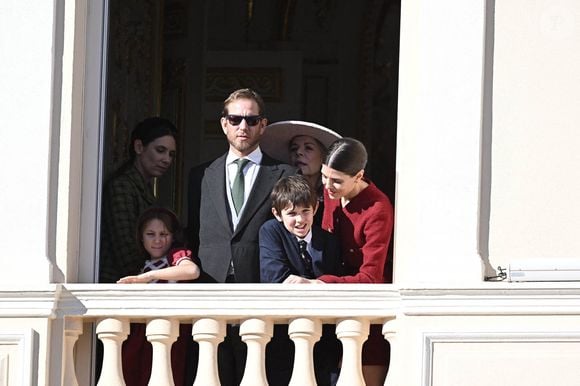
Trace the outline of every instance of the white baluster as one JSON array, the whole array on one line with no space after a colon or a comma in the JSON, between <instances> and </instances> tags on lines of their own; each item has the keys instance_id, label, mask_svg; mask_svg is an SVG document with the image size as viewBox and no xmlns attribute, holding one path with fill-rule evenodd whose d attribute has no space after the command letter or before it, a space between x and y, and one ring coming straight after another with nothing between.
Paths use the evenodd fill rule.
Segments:
<instances>
[{"instance_id":1,"label":"white baluster","mask_svg":"<svg viewBox=\"0 0 580 386\"><path fill-rule=\"evenodd\" d=\"M247 354L246 365L243 377L240 386L268 386L265 369L265 348L273 334L273 327L270 321L258 319L247 319L240 326L240 336L247 346Z\"/></svg>"},{"instance_id":2,"label":"white baluster","mask_svg":"<svg viewBox=\"0 0 580 386\"><path fill-rule=\"evenodd\" d=\"M146 332L147 339L152 345L152 371L148 386L174 386L171 364L171 346L177 339L179 331L179 320L160 319L152 319L147 323Z\"/></svg>"},{"instance_id":3,"label":"white baluster","mask_svg":"<svg viewBox=\"0 0 580 386\"><path fill-rule=\"evenodd\" d=\"M220 386L217 357L217 348L219 343L223 341L225 334L226 325L224 321L215 320L215 319L206 318L194 321L192 329L193 339L199 343L199 356L196 379L193 386Z\"/></svg>"},{"instance_id":4,"label":"white baluster","mask_svg":"<svg viewBox=\"0 0 580 386\"><path fill-rule=\"evenodd\" d=\"M399 367L400 359L396 358L400 355L399 349L395 350L397 338L397 336L399 329L399 319L394 318L387 321L383 324L382 331L383 335L390 345L390 359L388 371L384 386L394 386L400 384L397 380L398 375L400 370Z\"/></svg>"},{"instance_id":5,"label":"white baluster","mask_svg":"<svg viewBox=\"0 0 580 386\"><path fill-rule=\"evenodd\" d=\"M122 371L121 353L122 343L127 337L129 333L129 322L125 319L106 318L99 321L97 325L96 331L98 338L103 342L103 363L100 377L97 386L125 386Z\"/></svg>"},{"instance_id":6,"label":"white baluster","mask_svg":"<svg viewBox=\"0 0 580 386\"><path fill-rule=\"evenodd\" d=\"M75 367L74 348L79 336L83 333L83 322L81 318L65 318L64 323L65 342L64 343L64 363L62 385L69 386L78 386L78 381L76 377Z\"/></svg>"},{"instance_id":7,"label":"white baluster","mask_svg":"<svg viewBox=\"0 0 580 386\"><path fill-rule=\"evenodd\" d=\"M320 321L316 319L298 318L290 322L288 330L289 337L293 340L295 347L294 365L292 375L289 386L316 386L316 382L313 364L313 348L315 343L320 339L322 327Z\"/></svg>"},{"instance_id":8,"label":"white baluster","mask_svg":"<svg viewBox=\"0 0 580 386\"><path fill-rule=\"evenodd\" d=\"M369 321L357 319L346 319L338 322L336 328L336 333L342 344L343 350L342 366L337 386L344 386L365 385L364 379L362 373L362 365L361 359L363 343L367 340L369 333Z\"/></svg>"}]
</instances>

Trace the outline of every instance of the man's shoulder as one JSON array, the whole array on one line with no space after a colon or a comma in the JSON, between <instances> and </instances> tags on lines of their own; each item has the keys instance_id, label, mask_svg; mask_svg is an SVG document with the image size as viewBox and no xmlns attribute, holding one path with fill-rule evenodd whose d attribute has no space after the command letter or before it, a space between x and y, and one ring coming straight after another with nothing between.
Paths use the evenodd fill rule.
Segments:
<instances>
[{"instance_id":1,"label":"man's shoulder","mask_svg":"<svg viewBox=\"0 0 580 386\"><path fill-rule=\"evenodd\" d=\"M223 164L223 160L225 159L225 155L203 162L192 167L189 172L189 180L192 181L199 180L203 178L207 171L215 168Z\"/></svg>"},{"instance_id":2,"label":"man's shoulder","mask_svg":"<svg viewBox=\"0 0 580 386\"><path fill-rule=\"evenodd\" d=\"M270 156L266 153L262 153L262 158L261 165L266 166L275 166L284 170L290 173L295 174L297 170L297 168L291 165L285 163Z\"/></svg>"},{"instance_id":3,"label":"man's shoulder","mask_svg":"<svg viewBox=\"0 0 580 386\"><path fill-rule=\"evenodd\" d=\"M225 159L225 154L215 158L213 158L195 165L190 169L190 173L201 172L218 164L221 160Z\"/></svg>"}]
</instances>

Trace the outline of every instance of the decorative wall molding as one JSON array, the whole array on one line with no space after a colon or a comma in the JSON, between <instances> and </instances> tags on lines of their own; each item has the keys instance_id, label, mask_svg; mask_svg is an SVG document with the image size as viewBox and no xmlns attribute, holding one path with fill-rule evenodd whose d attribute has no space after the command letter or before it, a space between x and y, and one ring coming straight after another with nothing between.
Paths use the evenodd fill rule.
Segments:
<instances>
[{"instance_id":1,"label":"decorative wall molding","mask_svg":"<svg viewBox=\"0 0 580 386\"><path fill-rule=\"evenodd\" d=\"M57 306L57 300L59 296L60 285L48 285L40 287L16 290L5 288L0 288L0 318L7 317L42 317L52 319L55 315L55 309Z\"/></svg>"},{"instance_id":2,"label":"decorative wall molding","mask_svg":"<svg viewBox=\"0 0 580 386\"><path fill-rule=\"evenodd\" d=\"M3 386L13 385L34 386L33 380L36 379L35 373L36 369L35 363L35 359L38 355L37 348L35 344L35 333L32 329L9 330L0 330L0 385Z\"/></svg>"},{"instance_id":3,"label":"decorative wall molding","mask_svg":"<svg viewBox=\"0 0 580 386\"><path fill-rule=\"evenodd\" d=\"M413 316L461 315L580 315L580 289L577 282L553 282L549 283L483 283L478 287L467 288L463 287L447 288L436 287L411 289L401 289L400 294L403 302L401 311L406 315Z\"/></svg>"},{"instance_id":4,"label":"decorative wall molding","mask_svg":"<svg viewBox=\"0 0 580 386\"><path fill-rule=\"evenodd\" d=\"M162 72L162 20L163 14L162 3L150 0L142 1L123 1L115 0L109 2L110 20L109 31L107 73L107 113L106 143L110 148L106 149L104 166L106 176L121 165L128 157L127 150L130 134L135 125L147 116L158 115L160 111Z\"/></svg>"},{"instance_id":5,"label":"decorative wall molding","mask_svg":"<svg viewBox=\"0 0 580 386\"><path fill-rule=\"evenodd\" d=\"M205 93L207 101L212 101L221 102L234 90L242 88L250 88L258 91L265 102L282 102L283 90L283 68L279 67L249 68L233 67L228 66L226 67L208 67L206 70L206 88Z\"/></svg>"},{"instance_id":6,"label":"decorative wall molding","mask_svg":"<svg viewBox=\"0 0 580 386\"><path fill-rule=\"evenodd\" d=\"M503 344L516 343L580 343L580 331L573 331L563 332L545 331L539 332L535 331L525 332L501 332L497 331L491 332L431 332L423 334L423 386L429 386L433 385L434 368L433 363L435 352L435 346L439 344L454 343L468 344L479 343L499 343Z\"/></svg>"},{"instance_id":7,"label":"decorative wall molding","mask_svg":"<svg viewBox=\"0 0 580 386\"><path fill-rule=\"evenodd\" d=\"M261 95L267 105L266 114L270 120L274 121L291 117L300 116L300 104L302 89L302 53L298 51L278 51L275 56L269 51L206 51L205 63L204 115L206 119L213 118L219 115L223 106L223 100L235 89L248 87L253 89ZM232 58L236 58L233 66Z\"/></svg>"}]
</instances>

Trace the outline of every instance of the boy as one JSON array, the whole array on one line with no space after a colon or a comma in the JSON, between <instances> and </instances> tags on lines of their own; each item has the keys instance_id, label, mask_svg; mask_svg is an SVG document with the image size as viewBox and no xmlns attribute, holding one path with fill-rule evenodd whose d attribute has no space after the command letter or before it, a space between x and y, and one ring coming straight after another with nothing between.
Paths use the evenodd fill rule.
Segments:
<instances>
[{"instance_id":1,"label":"boy","mask_svg":"<svg viewBox=\"0 0 580 386\"><path fill-rule=\"evenodd\" d=\"M259 234L260 258L260 274L262 283L293 283L297 277L313 279L324 274L339 274L341 266L338 242L333 235L325 231L318 226L313 226L313 219L318 207L317 197L311 189L306 179L301 174L281 178L274 187L271 194L272 210L275 217L262 225ZM306 242L306 250L301 252L300 242Z\"/></svg>"},{"instance_id":2,"label":"boy","mask_svg":"<svg viewBox=\"0 0 580 386\"><path fill-rule=\"evenodd\" d=\"M280 179L271 192L272 210L275 217L262 225L259 234L261 283L292 283L301 278L313 279L324 274L340 275L341 265L338 243L334 236L318 226L313 226L314 215L318 207L317 196L311 189L306 179L300 175L292 175ZM287 385L291 377L294 354L294 346L287 334L287 325L275 325L273 338L267 347L266 362L268 379L270 386ZM338 363L341 347L334 333L334 325L324 325L321 340L315 345L314 352L315 373L318 385L332 385L336 382Z\"/></svg>"}]
</instances>

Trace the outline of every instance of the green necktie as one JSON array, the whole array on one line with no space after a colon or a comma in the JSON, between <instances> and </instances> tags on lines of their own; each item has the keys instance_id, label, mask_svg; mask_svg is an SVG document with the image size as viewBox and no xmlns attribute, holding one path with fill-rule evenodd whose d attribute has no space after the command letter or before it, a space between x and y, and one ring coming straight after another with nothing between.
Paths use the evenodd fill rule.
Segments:
<instances>
[{"instance_id":1,"label":"green necktie","mask_svg":"<svg viewBox=\"0 0 580 386\"><path fill-rule=\"evenodd\" d=\"M244 175L243 171L245 167L250 160L241 158L234 161L238 168L232 187L232 199L236 213L239 214L244 202Z\"/></svg>"}]
</instances>

